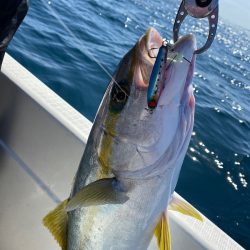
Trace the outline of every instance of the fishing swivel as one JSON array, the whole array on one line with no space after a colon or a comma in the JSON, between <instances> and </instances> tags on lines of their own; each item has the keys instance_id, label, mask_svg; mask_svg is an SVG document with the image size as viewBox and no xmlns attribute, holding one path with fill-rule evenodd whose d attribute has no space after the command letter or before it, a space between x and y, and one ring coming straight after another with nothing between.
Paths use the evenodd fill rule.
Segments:
<instances>
[{"instance_id":1,"label":"fishing swivel","mask_svg":"<svg viewBox=\"0 0 250 250\"><path fill-rule=\"evenodd\" d=\"M197 54L200 54L206 51L211 45L215 37L216 32L217 28L218 18L219 9L218 4L218 0L182 0L182 2L179 9L177 14L176 17L173 29L173 39L175 43L178 39L180 27L186 16L189 15L195 18L205 18L207 17L209 21L209 32L207 40L204 46L194 52Z\"/></svg>"}]
</instances>

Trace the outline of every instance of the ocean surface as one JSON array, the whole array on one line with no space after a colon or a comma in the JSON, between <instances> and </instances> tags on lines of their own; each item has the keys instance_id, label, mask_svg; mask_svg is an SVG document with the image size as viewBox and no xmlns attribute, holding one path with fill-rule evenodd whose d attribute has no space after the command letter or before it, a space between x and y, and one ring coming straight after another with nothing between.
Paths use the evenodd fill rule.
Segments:
<instances>
[{"instance_id":1,"label":"ocean surface","mask_svg":"<svg viewBox=\"0 0 250 250\"><path fill-rule=\"evenodd\" d=\"M182 170L176 191L179 193L245 248L250 249L250 99L250 29L242 28L220 18L217 36L212 47L209 51L197 57L197 61L194 79L196 102L195 126L191 142ZM172 0L123 0L119 1L105 0L88 0L84 1L76 0L32 0L30 4L29 13L12 42L8 50L10 54L80 112L92 121L105 90L110 80L109 75L97 64L100 63L109 73L113 73L119 61L150 25L154 27L167 39L172 39L172 26L180 1ZM207 29L207 21L188 18L182 27L181 34L192 33L196 34L198 44L202 44L206 39ZM250 27L250 16L248 22Z\"/></svg>"}]
</instances>

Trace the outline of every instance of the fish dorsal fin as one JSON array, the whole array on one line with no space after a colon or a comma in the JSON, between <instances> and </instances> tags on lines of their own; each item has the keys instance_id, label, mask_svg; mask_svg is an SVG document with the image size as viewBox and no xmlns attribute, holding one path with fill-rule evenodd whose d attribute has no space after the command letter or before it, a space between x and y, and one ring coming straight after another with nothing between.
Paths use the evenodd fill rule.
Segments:
<instances>
[{"instance_id":1,"label":"fish dorsal fin","mask_svg":"<svg viewBox=\"0 0 250 250\"><path fill-rule=\"evenodd\" d=\"M96 181L89 184L84 187L72 197L67 205L66 209L67 211L71 211L80 207L84 207L108 204L121 204L127 201L128 199L126 193L121 190L120 190L118 182L115 178L104 178L106 179L101 179Z\"/></svg>"},{"instance_id":2,"label":"fish dorsal fin","mask_svg":"<svg viewBox=\"0 0 250 250\"><path fill-rule=\"evenodd\" d=\"M46 215L43 219L43 223L49 230L63 250L67 250L67 231L68 221L68 217L66 209L66 206L68 202L68 198L60 204L52 211Z\"/></svg>"},{"instance_id":3,"label":"fish dorsal fin","mask_svg":"<svg viewBox=\"0 0 250 250\"><path fill-rule=\"evenodd\" d=\"M194 207L184 200L176 195L175 193L172 197L172 199L168 207L169 210L171 210L179 212L185 215L191 216L192 217L203 222L203 219L201 215Z\"/></svg>"},{"instance_id":4,"label":"fish dorsal fin","mask_svg":"<svg viewBox=\"0 0 250 250\"><path fill-rule=\"evenodd\" d=\"M155 236L157 239L158 246L160 250L171 250L171 238L170 231L167 214L165 213L163 213L156 227L154 232Z\"/></svg>"}]
</instances>

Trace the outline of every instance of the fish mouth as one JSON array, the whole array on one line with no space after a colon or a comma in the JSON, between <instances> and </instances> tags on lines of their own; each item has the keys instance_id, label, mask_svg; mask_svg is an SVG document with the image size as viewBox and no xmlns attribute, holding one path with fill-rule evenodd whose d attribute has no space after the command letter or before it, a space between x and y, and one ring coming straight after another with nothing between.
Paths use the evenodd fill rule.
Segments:
<instances>
[{"instance_id":1,"label":"fish mouth","mask_svg":"<svg viewBox=\"0 0 250 250\"><path fill-rule=\"evenodd\" d=\"M177 105L181 105L184 101L185 97L190 99L190 105L193 104L193 93L192 80L194 70L194 66L196 57L194 52L197 48L196 45L196 41L195 37L191 34L182 37L173 45L169 53L167 62L164 69L163 67L165 77L164 75L163 90L160 96L158 104L163 106L168 105L171 103L175 103Z\"/></svg>"},{"instance_id":2,"label":"fish mouth","mask_svg":"<svg viewBox=\"0 0 250 250\"><path fill-rule=\"evenodd\" d=\"M193 75L195 59L196 57L194 53L197 48L196 45L196 38L190 34L180 38L172 47L171 51L168 54L167 63L164 71L164 76L163 89L159 97L160 105L168 104L173 99L178 99L178 103L180 103L182 98L187 91L191 99L193 96L192 77ZM148 88L151 74L159 49L163 43L163 39L157 30L151 27L147 31L144 36L142 36L136 46L136 62L134 70L134 81L136 88L146 91ZM189 102L194 104L194 98Z\"/></svg>"},{"instance_id":3,"label":"fish mouth","mask_svg":"<svg viewBox=\"0 0 250 250\"><path fill-rule=\"evenodd\" d=\"M137 44L136 49L137 62L135 66L134 81L136 85L136 87L143 90L148 88L149 84L150 77L154 63L160 47L162 46L163 40L161 36L157 30L151 27L147 30L147 31L144 36L142 36Z\"/></svg>"},{"instance_id":4,"label":"fish mouth","mask_svg":"<svg viewBox=\"0 0 250 250\"><path fill-rule=\"evenodd\" d=\"M191 63L192 59L194 55L195 50L197 49L196 44L196 40L194 36L195 35L189 34L182 37L174 44L172 48L174 52L181 54L182 58L187 61Z\"/></svg>"}]
</instances>

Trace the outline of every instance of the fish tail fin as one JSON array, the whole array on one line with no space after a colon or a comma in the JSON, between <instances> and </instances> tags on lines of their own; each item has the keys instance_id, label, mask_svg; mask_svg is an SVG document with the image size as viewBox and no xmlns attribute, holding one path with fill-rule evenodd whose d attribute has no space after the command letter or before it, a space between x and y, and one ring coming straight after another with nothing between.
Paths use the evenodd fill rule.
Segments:
<instances>
[{"instance_id":1,"label":"fish tail fin","mask_svg":"<svg viewBox=\"0 0 250 250\"><path fill-rule=\"evenodd\" d=\"M168 215L164 212L161 217L155 229L154 233L157 240L158 246L160 250L171 250L171 239L169 223Z\"/></svg>"},{"instance_id":2,"label":"fish tail fin","mask_svg":"<svg viewBox=\"0 0 250 250\"><path fill-rule=\"evenodd\" d=\"M50 212L43 218L43 222L44 226L46 226L50 232L54 237L62 249L62 250L66 250L67 248L67 233L68 217L67 213L66 208L68 201L68 199L58 205L54 210Z\"/></svg>"}]
</instances>

